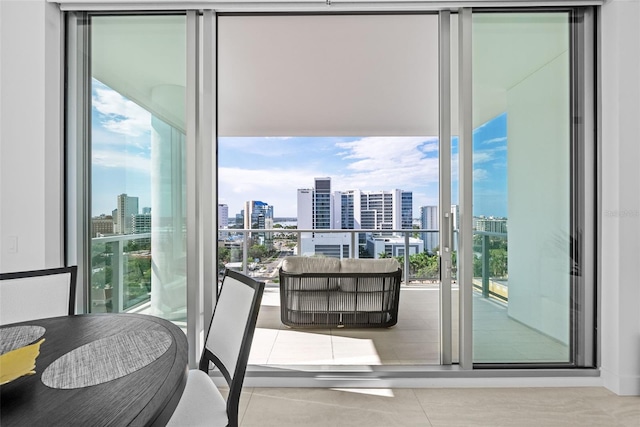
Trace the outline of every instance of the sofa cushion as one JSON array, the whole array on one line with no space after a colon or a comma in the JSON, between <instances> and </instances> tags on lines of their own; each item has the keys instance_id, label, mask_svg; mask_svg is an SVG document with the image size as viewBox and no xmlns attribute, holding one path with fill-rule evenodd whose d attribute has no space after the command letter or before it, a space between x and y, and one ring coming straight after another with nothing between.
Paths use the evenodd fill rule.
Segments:
<instances>
[{"instance_id":1,"label":"sofa cushion","mask_svg":"<svg viewBox=\"0 0 640 427\"><path fill-rule=\"evenodd\" d=\"M300 256L293 256L289 257L285 257L282 266L283 271L293 274L318 273L336 273L340 272L340 260L336 258L306 257Z\"/></svg>"},{"instance_id":2,"label":"sofa cushion","mask_svg":"<svg viewBox=\"0 0 640 427\"><path fill-rule=\"evenodd\" d=\"M399 262L394 258L372 259L345 259L347 258L341 260L340 265L340 273L384 273L395 272L400 266Z\"/></svg>"}]
</instances>

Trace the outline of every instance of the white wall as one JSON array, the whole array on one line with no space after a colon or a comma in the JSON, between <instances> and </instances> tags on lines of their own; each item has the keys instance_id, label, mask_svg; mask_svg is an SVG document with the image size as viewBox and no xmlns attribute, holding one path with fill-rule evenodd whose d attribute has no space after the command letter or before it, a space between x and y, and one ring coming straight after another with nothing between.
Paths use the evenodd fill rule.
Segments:
<instances>
[{"instance_id":1,"label":"white wall","mask_svg":"<svg viewBox=\"0 0 640 427\"><path fill-rule=\"evenodd\" d=\"M0 4L0 243L0 271L5 272L62 266L62 207L63 193L61 119L61 80L60 67L61 35L60 14L57 7L42 0L3 0Z\"/></svg>"},{"instance_id":2,"label":"white wall","mask_svg":"<svg viewBox=\"0 0 640 427\"><path fill-rule=\"evenodd\" d=\"M509 289L508 313L511 317L564 343L569 345L570 281L569 245L570 237L569 218L570 214L569 129L569 84L568 77L569 63L567 51L509 90L507 96L508 179ZM561 45L567 46L566 40L562 40Z\"/></svg>"},{"instance_id":3,"label":"white wall","mask_svg":"<svg viewBox=\"0 0 640 427\"><path fill-rule=\"evenodd\" d=\"M602 168L600 266L601 306L601 357L602 375L605 386L617 393L640 395L640 166L640 54L640 0L613 0L602 6L602 69L602 133L601 164Z\"/></svg>"},{"instance_id":4,"label":"white wall","mask_svg":"<svg viewBox=\"0 0 640 427\"><path fill-rule=\"evenodd\" d=\"M58 15L54 7L43 0L2 0L0 4L0 242L0 272L31 268L59 265L62 227L60 217L62 196L59 184L62 178L59 168L62 150L60 131L61 99L59 65L61 51ZM602 374L606 386L618 394L640 394L640 262L639 258L640 216L640 169L637 162L640 157L640 45L640 0L611 0L602 7L602 146L602 190L601 287ZM7 254L7 239L16 234L19 238L17 254ZM631 214L622 218L621 213Z\"/></svg>"}]
</instances>

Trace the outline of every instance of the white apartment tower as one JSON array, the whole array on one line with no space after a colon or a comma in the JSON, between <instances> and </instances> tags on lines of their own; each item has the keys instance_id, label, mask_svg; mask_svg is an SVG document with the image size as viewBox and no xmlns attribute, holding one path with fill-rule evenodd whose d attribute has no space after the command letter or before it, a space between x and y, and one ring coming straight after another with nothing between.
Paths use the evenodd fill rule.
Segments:
<instances>
[{"instance_id":1,"label":"white apartment tower","mask_svg":"<svg viewBox=\"0 0 640 427\"><path fill-rule=\"evenodd\" d=\"M370 191L352 190L331 192L331 178L316 178L314 189L299 189L297 202L298 220L298 228L303 229L371 229L379 230L412 229L412 192L398 189L387 191Z\"/></svg>"},{"instance_id":2,"label":"white apartment tower","mask_svg":"<svg viewBox=\"0 0 640 427\"><path fill-rule=\"evenodd\" d=\"M229 214L228 205L224 204L218 204L218 228L221 229L227 229L228 227L228 222Z\"/></svg>"},{"instance_id":3,"label":"white apartment tower","mask_svg":"<svg viewBox=\"0 0 640 427\"><path fill-rule=\"evenodd\" d=\"M297 225L298 229L313 229L313 197L314 189L297 189Z\"/></svg>"},{"instance_id":4,"label":"white apartment tower","mask_svg":"<svg viewBox=\"0 0 640 427\"><path fill-rule=\"evenodd\" d=\"M397 229L412 229L412 192L396 189L389 191L354 191L354 223L359 221L361 229L366 229L386 230ZM359 206L357 201L359 198Z\"/></svg>"},{"instance_id":5,"label":"white apartment tower","mask_svg":"<svg viewBox=\"0 0 640 427\"><path fill-rule=\"evenodd\" d=\"M126 194L121 194L117 196L117 204L116 215L114 218L114 234L131 234L133 231L133 216L138 214L138 197L131 197Z\"/></svg>"}]
</instances>

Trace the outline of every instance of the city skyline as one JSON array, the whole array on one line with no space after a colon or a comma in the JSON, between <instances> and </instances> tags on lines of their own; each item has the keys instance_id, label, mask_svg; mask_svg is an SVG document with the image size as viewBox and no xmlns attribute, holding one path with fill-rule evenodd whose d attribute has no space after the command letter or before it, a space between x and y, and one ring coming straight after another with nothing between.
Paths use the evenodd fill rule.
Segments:
<instances>
[{"instance_id":1,"label":"city skyline","mask_svg":"<svg viewBox=\"0 0 640 427\"><path fill-rule=\"evenodd\" d=\"M297 189L312 187L316 176L331 176L334 187L346 190L381 191L398 188L413 192L413 211L415 217L421 206L438 205L438 138L433 136L399 137L378 137L374 136L352 137L329 136L325 137L218 137L218 203L227 205L231 214L239 213L247 200L264 200L274 207L274 217L295 217ZM151 206L151 113L94 79L92 90L92 216L112 213L116 195L125 193L137 195L141 206ZM506 114L501 114L474 130L474 215L507 217L506 132ZM452 204L457 203L457 137L452 137Z\"/></svg>"}]
</instances>

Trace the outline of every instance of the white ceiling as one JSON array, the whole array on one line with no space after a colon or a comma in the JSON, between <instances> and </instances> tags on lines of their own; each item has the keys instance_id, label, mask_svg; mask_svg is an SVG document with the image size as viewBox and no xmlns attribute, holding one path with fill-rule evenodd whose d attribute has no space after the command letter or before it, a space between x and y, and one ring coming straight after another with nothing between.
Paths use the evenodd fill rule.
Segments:
<instances>
[{"instance_id":1,"label":"white ceiling","mask_svg":"<svg viewBox=\"0 0 640 427\"><path fill-rule=\"evenodd\" d=\"M177 128L184 130L185 105L184 92L186 81L186 16L156 15L158 16L93 16L91 23L91 64L93 77L130 99Z\"/></svg>"}]
</instances>

